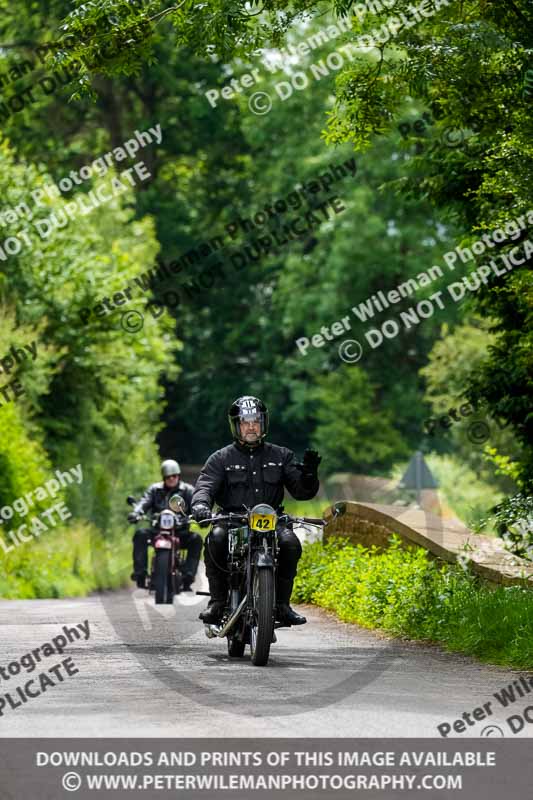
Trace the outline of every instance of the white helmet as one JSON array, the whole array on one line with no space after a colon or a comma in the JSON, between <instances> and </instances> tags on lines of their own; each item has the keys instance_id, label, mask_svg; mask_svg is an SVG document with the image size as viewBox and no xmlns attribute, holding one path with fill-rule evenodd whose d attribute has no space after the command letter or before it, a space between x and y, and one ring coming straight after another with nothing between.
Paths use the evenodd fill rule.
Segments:
<instances>
[{"instance_id":1,"label":"white helmet","mask_svg":"<svg viewBox=\"0 0 533 800\"><path fill-rule=\"evenodd\" d=\"M161 472L163 479L177 474L179 478L181 472L179 464L177 461L168 459L162 462L161 467Z\"/></svg>"}]
</instances>

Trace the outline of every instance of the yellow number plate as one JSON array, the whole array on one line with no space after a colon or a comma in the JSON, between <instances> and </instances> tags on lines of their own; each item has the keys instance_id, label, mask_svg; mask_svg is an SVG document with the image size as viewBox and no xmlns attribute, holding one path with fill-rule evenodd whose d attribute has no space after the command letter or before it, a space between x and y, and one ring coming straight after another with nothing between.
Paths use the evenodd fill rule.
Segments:
<instances>
[{"instance_id":1,"label":"yellow number plate","mask_svg":"<svg viewBox=\"0 0 533 800\"><path fill-rule=\"evenodd\" d=\"M254 530L265 531L275 530L276 524L276 515L252 514L250 518L250 528Z\"/></svg>"}]
</instances>

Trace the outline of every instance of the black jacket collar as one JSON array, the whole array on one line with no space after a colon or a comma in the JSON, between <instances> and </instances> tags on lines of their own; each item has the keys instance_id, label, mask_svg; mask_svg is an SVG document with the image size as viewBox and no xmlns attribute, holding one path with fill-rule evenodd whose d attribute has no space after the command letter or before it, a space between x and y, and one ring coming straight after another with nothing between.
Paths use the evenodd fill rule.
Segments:
<instances>
[{"instance_id":1,"label":"black jacket collar","mask_svg":"<svg viewBox=\"0 0 533 800\"><path fill-rule=\"evenodd\" d=\"M254 447L250 447L241 443L238 441L234 441L234 446L241 452L247 455L258 453L262 453L264 449L264 442L258 446Z\"/></svg>"}]
</instances>

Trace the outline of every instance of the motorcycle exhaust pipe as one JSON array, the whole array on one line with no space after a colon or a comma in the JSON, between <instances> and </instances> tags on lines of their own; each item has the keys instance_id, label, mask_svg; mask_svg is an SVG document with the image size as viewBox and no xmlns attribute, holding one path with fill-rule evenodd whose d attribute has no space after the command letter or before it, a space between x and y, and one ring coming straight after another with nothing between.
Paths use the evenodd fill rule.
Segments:
<instances>
[{"instance_id":1,"label":"motorcycle exhaust pipe","mask_svg":"<svg viewBox=\"0 0 533 800\"><path fill-rule=\"evenodd\" d=\"M208 632L209 639L215 636L222 638L227 635L228 632L232 627L240 615L247 601L247 595L245 595L237 608L223 628L218 631L214 631L214 626L206 626L212 634L210 636Z\"/></svg>"}]
</instances>

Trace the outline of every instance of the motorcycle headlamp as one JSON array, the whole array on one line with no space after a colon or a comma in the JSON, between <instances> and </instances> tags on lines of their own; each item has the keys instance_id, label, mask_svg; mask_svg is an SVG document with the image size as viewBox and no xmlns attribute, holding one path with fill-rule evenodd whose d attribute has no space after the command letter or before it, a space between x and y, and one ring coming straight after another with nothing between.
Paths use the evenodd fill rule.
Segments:
<instances>
[{"instance_id":1,"label":"motorcycle headlamp","mask_svg":"<svg viewBox=\"0 0 533 800\"><path fill-rule=\"evenodd\" d=\"M161 512L159 520L159 526L161 530L172 530L175 525L175 520L173 512L168 510L165 510Z\"/></svg>"}]
</instances>

